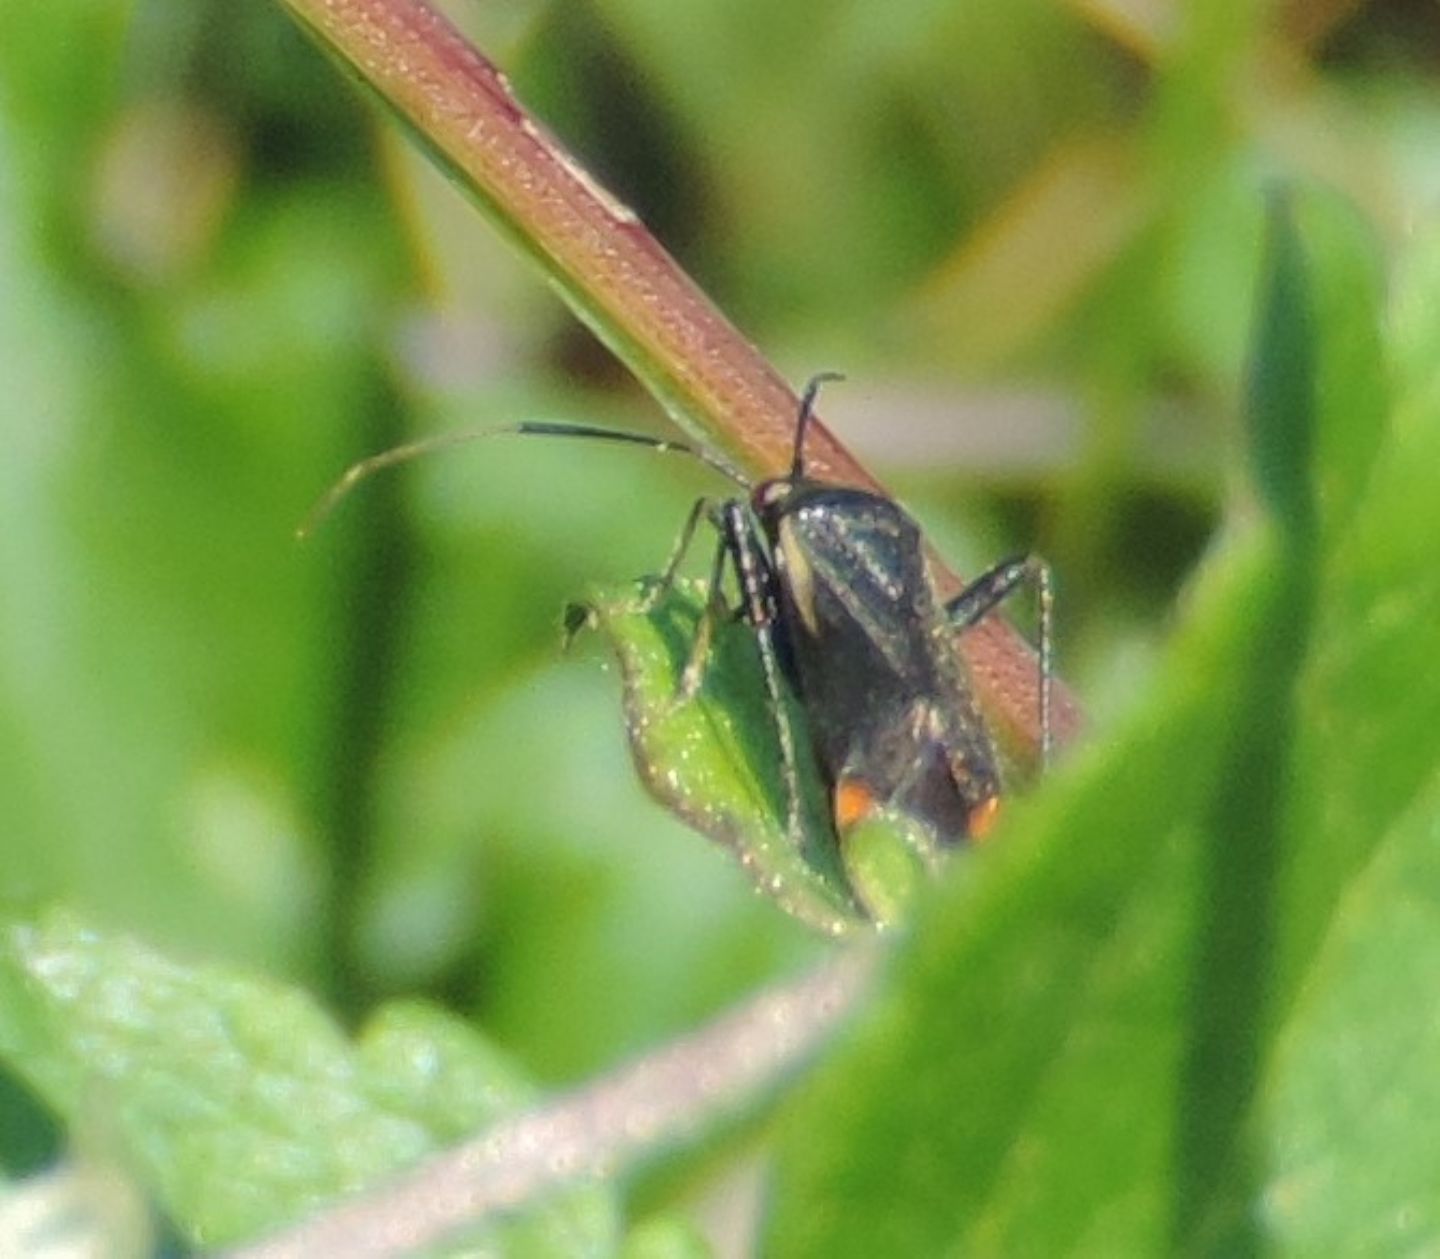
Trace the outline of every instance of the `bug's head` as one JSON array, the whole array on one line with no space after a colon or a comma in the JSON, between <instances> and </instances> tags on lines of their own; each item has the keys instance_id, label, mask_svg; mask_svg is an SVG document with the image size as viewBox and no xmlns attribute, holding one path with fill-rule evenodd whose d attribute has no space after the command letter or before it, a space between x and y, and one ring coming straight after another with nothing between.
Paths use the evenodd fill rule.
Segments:
<instances>
[{"instance_id":1,"label":"bug's head","mask_svg":"<svg viewBox=\"0 0 1440 1259\"><path fill-rule=\"evenodd\" d=\"M751 506L762 519L772 519L783 512L787 501L793 496L796 486L806 479L804 455L806 437L813 417L815 401L822 383L845 379L840 373L822 372L811 378L804 389L799 406L790 469L785 475L770 478L756 484L751 491Z\"/></svg>"},{"instance_id":2,"label":"bug's head","mask_svg":"<svg viewBox=\"0 0 1440 1259\"><path fill-rule=\"evenodd\" d=\"M751 493L751 505L758 516L763 520L783 513L785 505L794 493L797 479L794 475L788 474L784 476L768 479L756 484Z\"/></svg>"}]
</instances>

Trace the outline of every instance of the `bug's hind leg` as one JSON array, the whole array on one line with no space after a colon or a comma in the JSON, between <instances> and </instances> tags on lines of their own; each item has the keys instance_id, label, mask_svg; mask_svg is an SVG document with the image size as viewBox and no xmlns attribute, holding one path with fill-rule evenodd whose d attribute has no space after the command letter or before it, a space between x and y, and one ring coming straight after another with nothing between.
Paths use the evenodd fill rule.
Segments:
<instances>
[{"instance_id":1,"label":"bug's hind leg","mask_svg":"<svg viewBox=\"0 0 1440 1259\"><path fill-rule=\"evenodd\" d=\"M1035 588L1038 603L1039 715L1042 768L1049 765L1053 750L1052 711L1053 665L1053 582L1050 566L1037 556L1028 555L1009 559L994 566L966 586L959 595L944 606L949 623L956 629L965 629L974 625L1023 584Z\"/></svg>"}]
</instances>

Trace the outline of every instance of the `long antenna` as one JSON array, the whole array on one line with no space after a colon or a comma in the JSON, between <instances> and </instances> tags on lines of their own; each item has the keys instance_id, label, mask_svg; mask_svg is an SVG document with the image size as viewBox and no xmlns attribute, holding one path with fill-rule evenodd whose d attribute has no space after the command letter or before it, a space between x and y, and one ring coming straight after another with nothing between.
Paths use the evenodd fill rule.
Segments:
<instances>
[{"instance_id":1,"label":"long antenna","mask_svg":"<svg viewBox=\"0 0 1440 1259\"><path fill-rule=\"evenodd\" d=\"M379 471L431 453L493 436L514 435L554 436L602 440L639 445L664 453L681 453L695 458L743 487L748 488L751 483L726 461L698 447L649 435L588 425L559 422L531 421L497 428L461 430L401 445L361 460L350 466L311 508L295 532L298 539L309 537L357 484Z\"/></svg>"},{"instance_id":2,"label":"long antenna","mask_svg":"<svg viewBox=\"0 0 1440 1259\"><path fill-rule=\"evenodd\" d=\"M815 401L821 385L828 382L841 381L845 379L843 374L831 371L815 374L807 384L803 392L798 416L790 476L791 481L804 476L804 445L808 428L813 415Z\"/></svg>"}]
</instances>

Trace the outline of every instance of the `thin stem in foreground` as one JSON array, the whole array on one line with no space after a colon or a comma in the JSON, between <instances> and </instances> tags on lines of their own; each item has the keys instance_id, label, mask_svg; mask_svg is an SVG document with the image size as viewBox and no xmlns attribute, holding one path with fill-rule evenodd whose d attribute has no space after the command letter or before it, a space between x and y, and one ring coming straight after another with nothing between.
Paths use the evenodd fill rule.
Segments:
<instances>
[{"instance_id":1,"label":"thin stem in foreground","mask_svg":"<svg viewBox=\"0 0 1440 1259\"><path fill-rule=\"evenodd\" d=\"M762 992L708 1025L566 1095L513 1118L351 1202L324 1211L266 1242L230 1252L225 1259L308 1259L312 1256L344 1255L349 1259L393 1259L476 1227L562 1187L610 1175L648 1155L703 1132L719 1118L755 1102L808 1059L852 1009L870 973L874 949L859 946L841 954L800 980Z\"/></svg>"}]
</instances>

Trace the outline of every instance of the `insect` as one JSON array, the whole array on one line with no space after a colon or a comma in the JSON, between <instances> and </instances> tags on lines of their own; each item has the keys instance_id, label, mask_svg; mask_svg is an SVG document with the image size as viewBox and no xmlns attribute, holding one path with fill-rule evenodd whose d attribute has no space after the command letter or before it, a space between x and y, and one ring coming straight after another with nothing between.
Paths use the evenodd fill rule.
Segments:
<instances>
[{"instance_id":1,"label":"insect","mask_svg":"<svg viewBox=\"0 0 1440 1259\"><path fill-rule=\"evenodd\" d=\"M940 847L982 838L994 822L1003 791L998 756L953 643L955 633L975 624L1024 583L1036 587L1039 605L1039 717L1042 765L1051 753L1052 589L1048 567L1031 555L1009 559L988 570L947 603L940 600L930 573L921 528L897 502L878 493L816 481L805 473L805 443L820 385L838 376L824 372L807 383L800 402L789 472L756 482L705 449L642 434L572 423L526 422L500 429L452 434L394 449L354 465L319 503L301 532L307 532L357 481L378 469L444 446L500 433L581 438L634 444L697 458L742 488L743 496L699 499L688 515L672 555L651 589L651 603L671 587L703 521L717 533L705 609L681 677L679 699L690 698L701 686L716 626L728 615L743 620L755 637L780 750L789 835L802 835L799 745L784 699L787 687L798 700L838 837L878 814L920 825ZM739 604L732 612L722 594L727 573L738 584Z\"/></svg>"},{"instance_id":2,"label":"insect","mask_svg":"<svg viewBox=\"0 0 1440 1259\"><path fill-rule=\"evenodd\" d=\"M755 633L780 743L792 835L800 825L796 741L786 719L781 687L787 683L799 699L839 835L876 814L888 813L922 825L941 845L983 837L996 818L1002 789L997 754L952 641L956 632L973 625L1025 582L1035 585L1039 598L1039 697L1042 764L1051 753L1052 589L1048 567L1032 556L1012 558L989 569L947 604L940 601L929 571L920 527L894 500L874 492L815 481L805 473L805 441L819 387L835 374L813 377L802 394L789 473L752 484L731 470L726 473L748 490L746 499L698 500L660 581L661 589L671 583L701 518L709 519L719 536L710 581L709 607L682 678L682 691L693 692L700 683L712 627L725 610L718 594L726 565L734 571L741 593L741 614Z\"/></svg>"}]
</instances>

